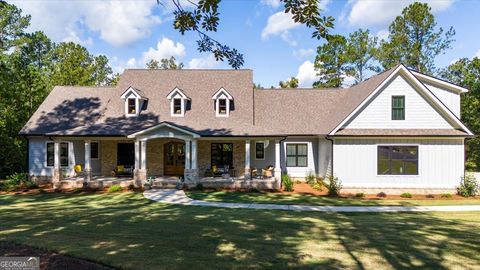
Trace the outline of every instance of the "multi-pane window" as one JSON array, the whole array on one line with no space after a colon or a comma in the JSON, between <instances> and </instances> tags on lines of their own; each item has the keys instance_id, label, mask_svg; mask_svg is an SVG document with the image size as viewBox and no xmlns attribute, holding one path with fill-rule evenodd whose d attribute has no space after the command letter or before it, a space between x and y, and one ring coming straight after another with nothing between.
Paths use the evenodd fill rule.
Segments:
<instances>
[{"instance_id":1,"label":"multi-pane window","mask_svg":"<svg viewBox=\"0 0 480 270\"><path fill-rule=\"evenodd\" d=\"M212 167L214 166L219 167L223 167L227 164L231 169L233 166L233 144L231 143L212 143L211 146L211 163Z\"/></svg>"},{"instance_id":2,"label":"multi-pane window","mask_svg":"<svg viewBox=\"0 0 480 270\"><path fill-rule=\"evenodd\" d=\"M99 143L97 142L91 142L90 145L90 158L93 159L98 159L99 157Z\"/></svg>"},{"instance_id":3,"label":"multi-pane window","mask_svg":"<svg viewBox=\"0 0 480 270\"><path fill-rule=\"evenodd\" d=\"M392 120L405 120L405 96L392 96Z\"/></svg>"},{"instance_id":4,"label":"multi-pane window","mask_svg":"<svg viewBox=\"0 0 480 270\"><path fill-rule=\"evenodd\" d=\"M265 155L264 142L256 142L255 145L255 158L258 159L264 159L265 157Z\"/></svg>"},{"instance_id":5,"label":"multi-pane window","mask_svg":"<svg viewBox=\"0 0 480 270\"><path fill-rule=\"evenodd\" d=\"M307 144L287 144L286 147L286 163L287 167L307 167L308 163Z\"/></svg>"},{"instance_id":6,"label":"multi-pane window","mask_svg":"<svg viewBox=\"0 0 480 270\"><path fill-rule=\"evenodd\" d=\"M377 169L378 175L418 175L418 146L378 146L377 163Z\"/></svg>"},{"instance_id":7,"label":"multi-pane window","mask_svg":"<svg viewBox=\"0 0 480 270\"><path fill-rule=\"evenodd\" d=\"M176 115L181 115L182 113L182 100L180 98L177 98L173 99L173 114Z\"/></svg>"},{"instance_id":8,"label":"multi-pane window","mask_svg":"<svg viewBox=\"0 0 480 270\"><path fill-rule=\"evenodd\" d=\"M218 107L218 114L222 115L226 115L227 113L227 99L219 99L218 102L219 102Z\"/></svg>"},{"instance_id":9,"label":"multi-pane window","mask_svg":"<svg viewBox=\"0 0 480 270\"><path fill-rule=\"evenodd\" d=\"M136 99L132 98L130 98L126 101L128 102L127 107L128 105L127 109L127 113L130 114L136 114Z\"/></svg>"},{"instance_id":10,"label":"multi-pane window","mask_svg":"<svg viewBox=\"0 0 480 270\"><path fill-rule=\"evenodd\" d=\"M68 143L60 143L60 166L63 167L68 167L69 163L69 150ZM46 154L47 166L54 166L55 158L55 152L54 143L52 142L47 142L46 145Z\"/></svg>"}]
</instances>

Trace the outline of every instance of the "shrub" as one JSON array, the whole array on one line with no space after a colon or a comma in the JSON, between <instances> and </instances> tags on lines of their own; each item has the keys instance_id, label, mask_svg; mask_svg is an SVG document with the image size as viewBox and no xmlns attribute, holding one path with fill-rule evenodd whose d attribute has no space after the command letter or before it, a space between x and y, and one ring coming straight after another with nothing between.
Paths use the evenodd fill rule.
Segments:
<instances>
[{"instance_id":1,"label":"shrub","mask_svg":"<svg viewBox=\"0 0 480 270\"><path fill-rule=\"evenodd\" d=\"M331 176L330 175L328 183L326 186L328 189L328 195L331 196L338 196L342 188L342 186L341 182L337 177Z\"/></svg>"},{"instance_id":2,"label":"shrub","mask_svg":"<svg viewBox=\"0 0 480 270\"><path fill-rule=\"evenodd\" d=\"M203 184L199 182L199 183L196 184L195 189L198 190L203 190L204 189Z\"/></svg>"},{"instance_id":3,"label":"shrub","mask_svg":"<svg viewBox=\"0 0 480 270\"><path fill-rule=\"evenodd\" d=\"M387 194L385 192L381 192L377 194L377 197L383 198L387 197Z\"/></svg>"},{"instance_id":4,"label":"shrub","mask_svg":"<svg viewBox=\"0 0 480 270\"><path fill-rule=\"evenodd\" d=\"M119 185L112 185L112 186L108 188L108 192L110 193L122 191L124 189Z\"/></svg>"},{"instance_id":5,"label":"shrub","mask_svg":"<svg viewBox=\"0 0 480 270\"><path fill-rule=\"evenodd\" d=\"M412 194L411 194L407 192L406 193L402 193L400 196L400 197L405 198L412 198L413 197Z\"/></svg>"},{"instance_id":6,"label":"shrub","mask_svg":"<svg viewBox=\"0 0 480 270\"><path fill-rule=\"evenodd\" d=\"M442 195L441 193L441 198L447 199L451 199L452 197L453 196L449 193L443 193Z\"/></svg>"},{"instance_id":7,"label":"shrub","mask_svg":"<svg viewBox=\"0 0 480 270\"><path fill-rule=\"evenodd\" d=\"M357 193L356 192L355 197L360 198L364 198L365 196L365 194L363 193Z\"/></svg>"},{"instance_id":8,"label":"shrub","mask_svg":"<svg viewBox=\"0 0 480 270\"><path fill-rule=\"evenodd\" d=\"M429 194L425 196L428 198L434 198L436 197L432 194Z\"/></svg>"},{"instance_id":9,"label":"shrub","mask_svg":"<svg viewBox=\"0 0 480 270\"><path fill-rule=\"evenodd\" d=\"M4 181L0 187L0 189L7 191L13 191L19 189L26 189L37 188L38 186L35 182L30 179L29 180L28 174L24 173L15 173L9 176L8 176L6 181Z\"/></svg>"},{"instance_id":10,"label":"shrub","mask_svg":"<svg viewBox=\"0 0 480 270\"><path fill-rule=\"evenodd\" d=\"M288 174L282 174L281 178L282 184L283 186L285 191L290 192L294 191L294 183L291 178Z\"/></svg>"},{"instance_id":11,"label":"shrub","mask_svg":"<svg viewBox=\"0 0 480 270\"><path fill-rule=\"evenodd\" d=\"M479 191L480 186L473 174L466 174L462 179L460 184L457 188L457 190L458 194L464 197L475 196Z\"/></svg>"},{"instance_id":12,"label":"shrub","mask_svg":"<svg viewBox=\"0 0 480 270\"><path fill-rule=\"evenodd\" d=\"M306 182L311 185L314 185L316 182L316 176L314 172L310 171L307 175L306 178Z\"/></svg>"}]
</instances>

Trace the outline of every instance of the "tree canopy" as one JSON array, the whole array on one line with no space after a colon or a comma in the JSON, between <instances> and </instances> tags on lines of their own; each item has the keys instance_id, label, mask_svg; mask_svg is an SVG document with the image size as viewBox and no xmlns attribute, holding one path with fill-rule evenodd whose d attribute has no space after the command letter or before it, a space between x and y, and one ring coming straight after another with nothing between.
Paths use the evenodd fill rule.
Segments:
<instances>
[{"instance_id":1,"label":"tree canopy","mask_svg":"<svg viewBox=\"0 0 480 270\"><path fill-rule=\"evenodd\" d=\"M299 82L298 78L294 77L289 78L291 79L285 81L281 81L279 82L279 86L282 88L297 88L299 83Z\"/></svg>"},{"instance_id":2,"label":"tree canopy","mask_svg":"<svg viewBox=\"0 0 480 270\"><path fill-rule=\"evenodd\" d=\"M146 63L146 67L149 69L182 69L185 65L181 62L177 63L176 58L172 56L168 59L164 58L159 61L154 59L152 59Z\"/></svg>"}]
</instances>

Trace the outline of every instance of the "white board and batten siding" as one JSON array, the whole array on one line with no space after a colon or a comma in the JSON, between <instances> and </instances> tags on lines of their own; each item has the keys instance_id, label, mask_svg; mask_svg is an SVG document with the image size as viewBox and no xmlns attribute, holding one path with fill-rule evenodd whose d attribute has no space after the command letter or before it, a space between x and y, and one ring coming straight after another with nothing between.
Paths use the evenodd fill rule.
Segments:
<instances>
[{"instance_id":1,"label":"white board and batten siding","mask_svg":"<svg viewBox=\"0 0 480 270\"><path fill-rule=\"evenodd\" d=\"M441 102L451 110L454 115L460 119L460 94L457 92L452 91L432 84L424 83L424 84Z\"/></svg>"},{"instance_id":2,"label":"white board and batten siding","mask_svg":"<svg viewBox=\"0 0 480 270\"><path fill-rule=\"evenodd\" d=\"M344 128L355 129L355 128L366 129L451 129L452 125L422 96L414 89L412 85L401 76L397 76L393 81L380 91L374 99L350 121L344 125ZM405 120L391 120L392 96L405 96Z\"/></svg>"},{"instance_id":3,"label":"white board and batten siding","mask_svg":"<svg viewBox=\"0 0 480 270\"><path fill-rule=\"evenodd\" d=\"M351 138L347 139L335 139L334 150L334 175L338 177L342 182L343 186L349 188L425 188L454 189L459 183L464 173L464 142L462 138L398 139L384 139ZM418 175L377 175L377 149L378 145L418 145Z\"/></svg>"}]
</instances>

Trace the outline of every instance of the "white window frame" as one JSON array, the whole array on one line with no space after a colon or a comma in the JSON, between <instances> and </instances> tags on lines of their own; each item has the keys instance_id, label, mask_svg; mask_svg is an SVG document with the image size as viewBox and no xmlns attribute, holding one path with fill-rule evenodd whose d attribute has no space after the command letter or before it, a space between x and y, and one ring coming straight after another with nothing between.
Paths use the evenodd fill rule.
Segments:
<instances>
[{"instance_id":1,"label":"white window frame","mask_svg":"<svg viewBox=\"0 0 480 270\"><path fill-rule=\"evenodd\" d=\"M254 147L255 155L255 160L265 160L265 154L266 156L265 150L266 146L264 145L266 145L264 141L257 141L259 142L255 142L255 149ZM263 158L258 158L257 155L257 144L263 144Z\"/></svg>"},{"instance_id":2,"label":"white window frame","mask_svg":"<svg viewBox=\"0 0 480 270\"><path fill-rule=\"evenodd\" d=\"M213 100L214 98L215 105L216 117L229 117L230 115L230 111L231 109L230 104L233 99L233 98L222 86L212 97ZM221 114L220 111L219 101L224 99L226 103L226 112L225 114Z\"/></svg>"},{"instance_id":3,"label":"white window frame","mask_svg":"<svg viewBox=\"0 0 480 270\"><path fill-rule=\"evenodd\" d=\"M67 144L67 154L68 162L67 166L62 166L61 163L61 156L59 158L60 163L59 166L61 168L69 168L72 160L71 154L73 150L70 145L71 145L71 143L67 141L58 141L59 144L63 144L61 143ZM55 147L54 150L54 154L53 152L54 158L54 164L51 166L48 165L48 153L47 144L50 143L55 144L55 142L53 141L46 141L44 145L45 149L45 167L48 168L54 168L55 164ZM59 145L59 154L61 155L61 145Z\"/></svg>"},{"instance_id":4,"label":"white window frame","mask_svg":"<svg viewBox=\"0 0 480 270\"><path fill-rule=\"evenodd\" d=\"M130 116L137 116L139 112L139 99L137 98L128 97L127 99L126 97L125 108L125 114L127 117ZM135 100L135 113L132 113L134 114L129 113L129 100Z\"/></svg>"},{"instance_id":5,"label":"white window frame","mask_svg":"<svg viewBox=\"0 0 480 270\"><path fill-rule=\"evenodd\" d=\"M173 117L184 117L186 109L187 101L190 100L182 91L182 90L176 87L167 95L167 99L170 100L170 116ZM181 101L181 111L179 114L175 113L174 106L175 108L174 103L176 99L180 99Z\"/></svg>"},{"instance_id":6,"label":"white window frame","mask_svg":"<svg viewBox=\"0 0 480 270\"><path fill-rule=\"evenodd\" d=\"M143 103L140 101L147 100L146 98L141 96L137 91L133 87L129 87L121 96L122 100L123 98L125 102L125 116L128 117L134 117L139 115L140 113L141 107ZM130 99L135 99L135 113L129 113L129 104L128 104Z\"/></svg>"}]
</instances>

